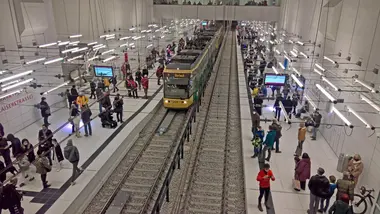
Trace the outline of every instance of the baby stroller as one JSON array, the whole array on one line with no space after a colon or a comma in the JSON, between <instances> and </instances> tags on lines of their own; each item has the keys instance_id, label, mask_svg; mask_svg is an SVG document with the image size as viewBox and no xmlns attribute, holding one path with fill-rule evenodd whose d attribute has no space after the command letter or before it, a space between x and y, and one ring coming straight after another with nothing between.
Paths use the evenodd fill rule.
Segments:
<instances>
[{"instance_id":1,"label":"baby stroller","mask_svg":"<svg viewBox=\"0 0 380 214\"><path fill-rule=\"evenodd\" d=\"M113 120L112 111L110 110L107 110L103 111L103 112L99 114L100 119L101 117L102 127L105 128L107 127L112 128L116 128L117 126L117 122Z\"/></svg>"}]
</instances>

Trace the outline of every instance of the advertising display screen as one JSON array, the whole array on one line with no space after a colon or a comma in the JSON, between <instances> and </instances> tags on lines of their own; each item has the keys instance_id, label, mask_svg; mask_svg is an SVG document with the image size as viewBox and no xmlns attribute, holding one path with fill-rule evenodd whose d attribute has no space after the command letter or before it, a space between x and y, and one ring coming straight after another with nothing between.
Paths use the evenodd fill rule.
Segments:
<instances>
[{"instance_id":1,"label":"advertising display screen","mask_svg":"<svg viewBox=\"0 0 380 214\"><path fill-rule=\"evenodd\" d=\"M113 67L111 66L94 66L94 70L96 78L97 77L113 77Z\"/></svg>"},{"instance_id":2,"label":"advertising display screen","mask_svg":"<svg viewBox=\"0 0 380 214\"><path fill-rule=\"evenodd\" d=\"M265 85L282 86L284 86L286 81L286 75L267 74L265 74L265 79L264 81Z\"/></svg>"}]
</instances>

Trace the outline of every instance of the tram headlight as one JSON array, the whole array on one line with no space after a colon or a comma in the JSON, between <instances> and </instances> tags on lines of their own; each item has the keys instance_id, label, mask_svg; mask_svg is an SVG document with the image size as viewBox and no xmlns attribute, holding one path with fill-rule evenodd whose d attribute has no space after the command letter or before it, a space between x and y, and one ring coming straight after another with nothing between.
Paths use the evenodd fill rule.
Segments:
<instances>
[{"instance_id":1,"label":"tram headlight","mask_svg":"<svg viewBox=\"0 0 380 214\"><path fill-rule=\"evenodd\" d=\"M182 102L185 104L187 104L187 101Z\"/></svg>"},{"instance_id":2,"label":"tram headlight","mask_svg":"<svg viewBox=\"0 0 380 214\"><path fill-rule=\"evenodd\" d=\"M167 100L165 100L165 103L169 103L169 101Z\"/></svg>"}]
</instances>

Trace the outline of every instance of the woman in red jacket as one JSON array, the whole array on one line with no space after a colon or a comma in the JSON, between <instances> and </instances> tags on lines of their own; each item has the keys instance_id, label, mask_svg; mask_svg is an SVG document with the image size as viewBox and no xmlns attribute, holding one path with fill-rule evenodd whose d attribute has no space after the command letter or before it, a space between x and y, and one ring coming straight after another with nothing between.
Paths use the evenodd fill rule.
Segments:
<instances>
[{"instance_id":1,"label":"woman in red jacket","mask_svg":"<svg viewBox=\"0 0 380 214\"><path fill-rule=\"evenodd\" d=\"M149 98L147 96L149 81L149 80L147 75L143 75L145 76L143 77L141 83L142 81L142 85L144 90L145 95L144 97L145 99Z\"/></svg>"},{"instance_id":2,"label":"woman in red jacket","mask_svg":"<svg viewBox=\"0 0 380 214\"><path fill-rule=\"evenodd\" d=\"M302 158L296 165L295 172L295 179L300 181L300 186L302 190L305 190L306 184L306 180L309 179L310 179L311 163L309 156L307 153L303 153Z\"/></svg>"},{"instance_id":3,"label":"woman in red jacket","mask_svg":"<svg viewBox=\"0 0 380 214\"><path fill-rule=\"evenodd\" d=\"M260 194L258 200L258 208L262 213L263 209L261 204L262 198L265 194L265 203L266 209L270 209L270 208L267 202L268 202L268 200L270 192L270 180L274 181L275 179L273 172L270 170L270 166L267 162L265 165L264 163L264 168L258 173L257 177L257 181L259 181L259 188Z\"/></svg>"}]
</instances>

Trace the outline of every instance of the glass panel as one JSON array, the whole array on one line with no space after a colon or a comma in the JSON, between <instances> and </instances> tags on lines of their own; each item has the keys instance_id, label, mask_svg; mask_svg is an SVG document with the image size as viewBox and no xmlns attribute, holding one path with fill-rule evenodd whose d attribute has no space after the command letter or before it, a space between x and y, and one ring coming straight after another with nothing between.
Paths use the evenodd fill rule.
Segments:
<instances>
[{"instance_id":1,"label":"glass panel","mask_svg":"<svg viewBox=\"0 0 380 214\"><path fill-rule=\"evenodd\" d=\"M165 84L165 97L168 98L177 98L184 99L188 98L188 85L177 85Z\"/></svg>"}]
</instances>

